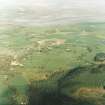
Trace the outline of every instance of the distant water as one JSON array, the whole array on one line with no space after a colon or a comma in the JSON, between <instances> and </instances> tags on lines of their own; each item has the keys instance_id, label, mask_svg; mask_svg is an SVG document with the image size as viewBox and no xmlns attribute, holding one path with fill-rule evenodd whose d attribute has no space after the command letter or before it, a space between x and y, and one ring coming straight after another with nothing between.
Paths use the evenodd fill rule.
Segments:
<instances>
[{"instance_id":1,"label":"distant water","mask_svg":"<svg viewBox=\"0 0 105 105\"><path fill-rule=\"evenodd\" d=\"M0 0L0 23L5 23L22 24L31 24L38 25L55 24L60 24L76 22L85 22L90 21L99 22L101 21L102 23L105 19L105 0Z\"/></svg>"}]
</instances>

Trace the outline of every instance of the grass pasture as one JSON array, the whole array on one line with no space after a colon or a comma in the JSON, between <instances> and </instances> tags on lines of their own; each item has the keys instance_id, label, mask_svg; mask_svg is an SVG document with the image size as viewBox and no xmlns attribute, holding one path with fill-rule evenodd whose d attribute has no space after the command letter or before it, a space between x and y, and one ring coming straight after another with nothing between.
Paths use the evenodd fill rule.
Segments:
<instances>
[{"instance_id":1,"label":"grass pasture","mask_svg":"<svg viewBox=\"0 0 105 105\"><path fill-rule=\"evenodd\" d=\"M6 26L0 26L0 85L1 83L0 92L0 105L15 105L20 105L23 101L26 105L27 93L31 87L35 93L34 87L38 91L37 95L41 96L38 99L39 101L41 97L48 97L50 93L52 95L51 100L55 100L52 94L56 94L57 91L57 97L61 97L59 105L70 105L70 102L65 103L61 101L62 97L64 98L66 95L66 99L71 100L72 97L78 103L74 104L74 100L72 105L103 105L104 101L104 94L101 94L105 85L105 68L104 64L98 64L94 59L96 53L105 52L105 23L79 23L77 24L71 25L43 27L27 26L18 26L14 25L14 26L10 25L10 26L4 25ZM95 94L96 96L91 99L89 97L85 99L84 103L82 99L84 94L89 91L93 91L93 93L89 94L90 96ZM32 99L29 98L30 101L33 102L32 97L36 96L30 93L28 93ZM82 97L78 95L81 91L85 91ZM92 103L92 100L97 100L96 103ZM76 75L75 72L75 67L76 68ZM77 98L75 94L79 96ZM35 102L37 103L37 97ZM54 105L58 105L58 102ZM33 105L33 103L28 104ZM48 103L44 104L47 105ZM43 96L40 95L43 94Z\"/></svg>"}]
</instances>

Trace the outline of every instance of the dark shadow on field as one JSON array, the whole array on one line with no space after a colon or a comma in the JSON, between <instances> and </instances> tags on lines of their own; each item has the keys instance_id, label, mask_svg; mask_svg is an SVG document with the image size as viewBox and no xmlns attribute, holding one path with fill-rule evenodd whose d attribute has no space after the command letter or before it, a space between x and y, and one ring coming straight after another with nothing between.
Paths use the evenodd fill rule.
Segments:
<instances>
[{"instance_id":1,"label":"dark shadow on field","mask_svg":"<svg viewBox=\"0 0 105 105\"><path fill-rule=\"evenodd\" d=\"M90 102L76 99L73 98L65 95L60 92L59 90L51 91L52 90L48 91L46 90L40 91L42 90L38 89L31 85L29 88L29 93L28 94L29 100L29 104L27 105L95 105L94 102Z\"/></svg>"},{"instance_id":2,"label":"dark shadow on field","mask_svg":"<svg viewBox=\"0 0 105 105\"><path fill-rule=\"evenodd\" d=\"M71 70L68 71L70 72L68 72L57 80L57 86L54 90L49 87L42 89L43 87L38 88L33 85L33 82L29 87L28 93L29 101L29 105L97 105L96 103L90 100L83 100L79 98L80 99L74 98L76 97L71 97L70 95L68 96L62 93L62 89L65 84L65 80L66 81L68 80L69 82L68 83L70 88L70 84L72 87L72 83L71 83L73 78L76 76L80 75L79 74L87 71L94 74L95 73L100 73L104 72L105 68L105 65L101 64L92 64L94 65L90 65L82 67L77 67Z\"/></svg>"},{"instance_id":3,"label":"dark shadow on field","mask_svg":"<svg viewBox=\"0 0 105 105\"><path fill-rule=\"evenodd\" d=\"M24 101L23 105L99 105L94 102L95 101L87 100L82 100L81 98L77 98L73 97L70 95L69 96L63 93L61 89L65 87L66 84L66 88L67 87L69 83L69 88L71 87L72 89L72 85L79 84L78 82L72 83L72 79L76 76L77 76L81 73L88 71L91 73L95 74L97 73L101 73L105 72L105 65L103 64L94 64L90 65L82 67L77 67L73 69L70 70L66 73L61 76L60 77L58 71L56 76L54 78L54 75L50 77L46 80L35 81L31 81L29 85L28 83L28 89L26 93L27 99L28 99L27 102L24 98L26 97L23 97L23 100L19 101L18 102L19 97L22 97L20 93L20 96L19 93L14 87L10 87L8 91L3 94L3 97L5 97L10 100L8 101L3 103L5 104L0 104L0 105L21 105L21 101ZM59 78L54 79L56 78L58 74ZM52 82L52 81L56 81L57 82ZM8 97L7 94L10 94ZM15 100L14 98L15 95ZM19 103L20 101L20 104Z\"/></svg>"},{"instance_id":4,"label":"dark shadow on field","mask_svg":"<svg viewBox=\"0 0 105 105\"><path fill-rule=\"evenodd\" d=\"M63 76L58 80L58 86L61 90L65 84L65 80L67 82L68 80L69 84L72 84L72 79L77 76L81 74L81 73L88 72L91 74L96 74L105 73L105 64L91 64L93 65L88 65L81 67L82 66L74 68L70 70ZM76 82L76 84L79 84L79 82Z\"/></svg>"},{"instance_id":5,"label":"dark shadow on field","mask_svg":"<svg viewBox=\"0 0 105 105\"><path fill-rule=\"evenodd\" d=\"M31 91L30 89L31 92L29 94L29 105L76 105L75 101L72 99L68 97L63 95L56 91L57 92L50 92L42 91L41 93L41 91L34 88L33 90L31 86Z\"/></svg>"}]
</instances>

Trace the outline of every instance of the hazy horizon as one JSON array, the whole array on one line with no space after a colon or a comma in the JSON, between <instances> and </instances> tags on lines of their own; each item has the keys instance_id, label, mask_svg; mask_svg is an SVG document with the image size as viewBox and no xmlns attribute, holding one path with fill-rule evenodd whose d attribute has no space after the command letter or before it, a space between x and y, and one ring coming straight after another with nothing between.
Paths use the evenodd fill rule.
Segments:
<instances>
[{"instance_id":1,"label":"hazy horizon","mask_svg":"<svg viewBox=\"0 0 105 105\"><path fill-rule=\"evenodd\" d=\"M58 24L74 22L85 21L104 21L105 17L105 10L104 12L105 6L105 1L103 0L0 0L0 21L2 22L17 23L21 23L36 24Z\"/></svg>"}]
</instances>

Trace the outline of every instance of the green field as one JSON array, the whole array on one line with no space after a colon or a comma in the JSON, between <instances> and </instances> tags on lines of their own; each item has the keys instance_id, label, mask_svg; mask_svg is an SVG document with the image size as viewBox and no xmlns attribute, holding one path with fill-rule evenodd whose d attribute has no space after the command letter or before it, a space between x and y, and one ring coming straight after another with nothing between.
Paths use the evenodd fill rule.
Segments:
<instances>
[{"instance_id":1,"label":"green field","mask_svg":"<svg viewBox=\"0 0 105 105\"><path fill-rule=\"evenodd\" d=\"M98 62L93 59L97 53L105 53L105 23L77 23L79 24L65 25L47 26L43 27L27 26L5 25L0 25L0 105L58 105L105 105L105 92L104 88L105 84L105 62Z\"/></svg>"}]
</instances>

